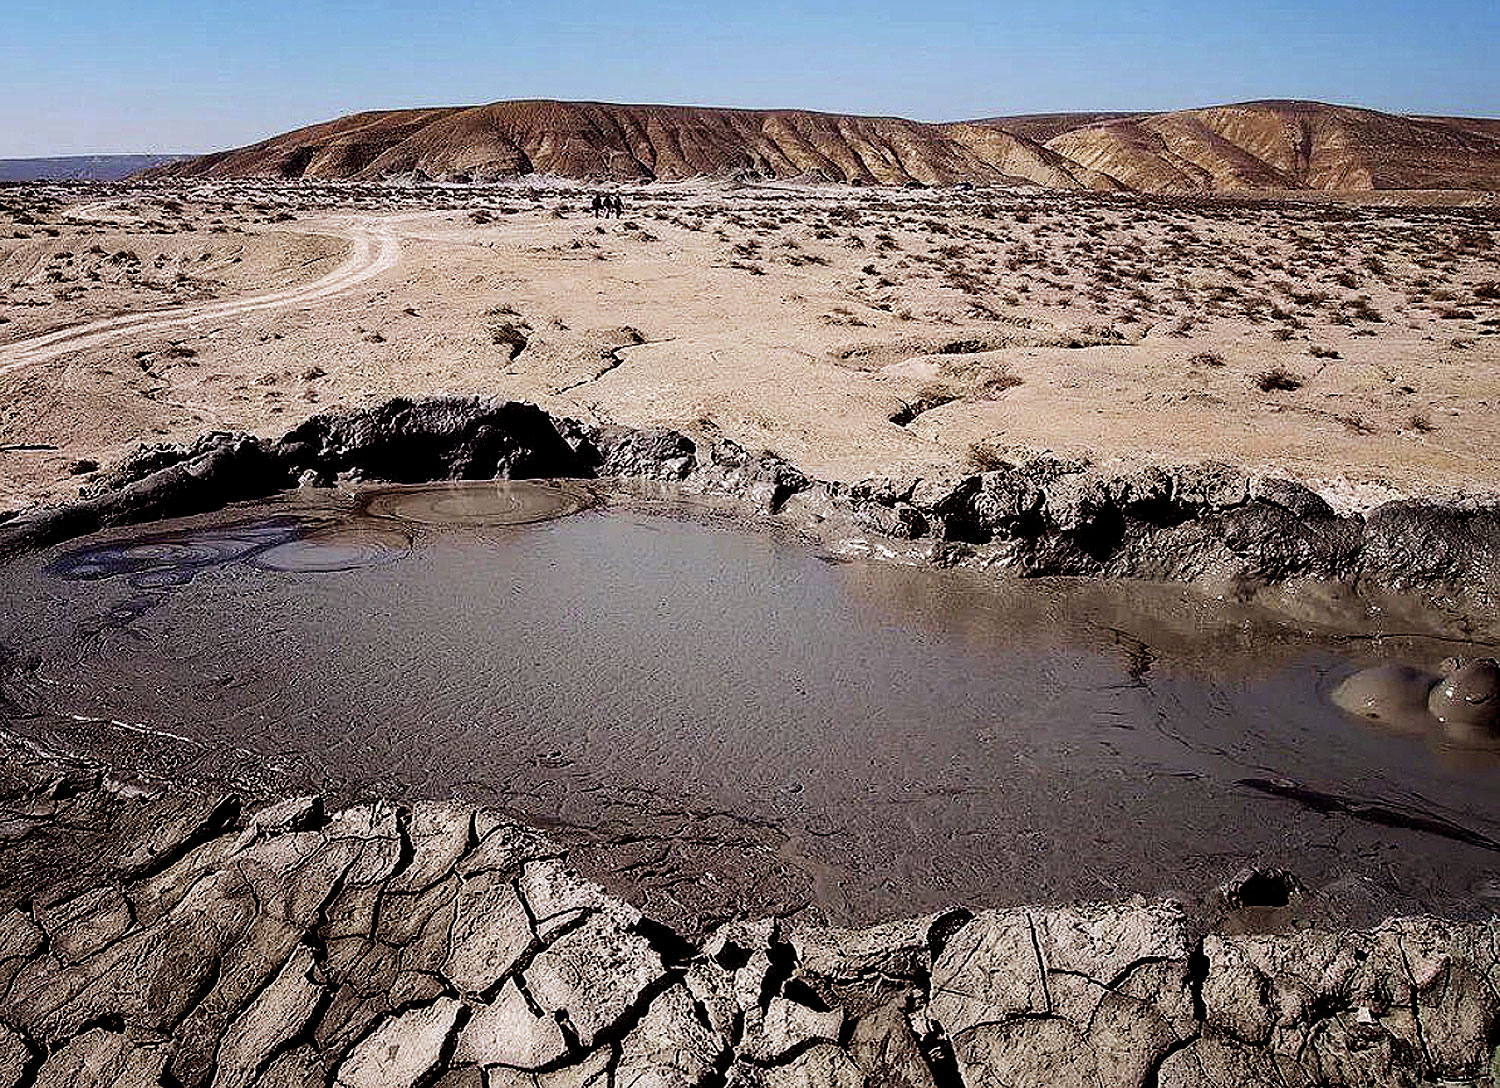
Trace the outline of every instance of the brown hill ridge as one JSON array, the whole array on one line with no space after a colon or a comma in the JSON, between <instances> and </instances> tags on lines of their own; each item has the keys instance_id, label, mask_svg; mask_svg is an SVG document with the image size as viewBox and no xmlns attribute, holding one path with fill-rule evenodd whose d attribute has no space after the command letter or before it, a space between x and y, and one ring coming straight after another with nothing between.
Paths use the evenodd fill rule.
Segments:
<instances>
[{"instance_id":1,"label":"brown hill ridge","mask_svg":"<svg viewBox=\"0 0 1500 1088\"><path fill-rule=\"evenodd\" d=\"M360 113L287 133L254 145L149 170L152 177L265 177L373 180L395 176L484 181L535 173L579 179L668 180L720 175L891 185L1017 184L1159 193L1238 193L1290 190L1500 190L1500 121L1406 116L1312 102L1265 101L1165 113L1036 115L944 124L800 111L577 103L537 100L474 106Z\"/></svg>"}]
</instances>

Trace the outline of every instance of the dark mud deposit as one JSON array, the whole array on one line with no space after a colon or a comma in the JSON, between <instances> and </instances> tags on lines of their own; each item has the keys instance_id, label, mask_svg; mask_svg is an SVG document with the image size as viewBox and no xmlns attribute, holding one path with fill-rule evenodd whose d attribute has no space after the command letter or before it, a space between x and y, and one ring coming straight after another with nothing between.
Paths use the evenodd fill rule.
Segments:
<instances>
[{"instance_id":1,"label":"dark mud deposit","mask_svg":"<svg viewBox=\"0 0 1500 1088\"><path fill-rule=\"evenodd\" d=\"M1212 909L1211 889L1248 864L1285 867L1302 881L1288 909L1296 918L1362 924L1402 910L1486 917L1500 898L1500 762L1479 738L1446 736L1439 726L1388 728L1341 713L1327 694L1360 667L1392 661L1429 669L1454 652L1493 652L1440 637L1297 624L1179 587L1057 579L1013 583L972 573L839 561L801 539L622 508L599 510L585 486L488 483L340 492L313 489L192 519L102 534L13 559L0 573L5 729L49 748L100 759L119 776L141 775L274 797L315 789L334 800L458 798L516 814L569 846L571 860L657 917L694 932L724 917L812 912L834 922L866 922L955 905L981 907L1172 893Z\"/></svg>"}]
</instances>

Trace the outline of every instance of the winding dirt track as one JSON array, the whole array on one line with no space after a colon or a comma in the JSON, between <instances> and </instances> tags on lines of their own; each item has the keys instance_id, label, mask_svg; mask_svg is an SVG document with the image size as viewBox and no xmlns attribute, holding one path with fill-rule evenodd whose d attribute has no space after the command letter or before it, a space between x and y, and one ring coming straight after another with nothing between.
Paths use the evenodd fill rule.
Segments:
<instances>
[{"instance_id":1,"label":"winding dirt track","mask_svg":"<svg viewBox=\"0 0 1500 1088\"><path fill-rule=\"evenodd\" d=\"M395 217L360 217L319 226L317 233L334 233L351 241L350 255L334 271L314 281L273 292L224 301L100 319L0 346L0 376L79 351L95 347L122 335L147 332L308 303L340 294L398 265L401 252Z\"/></svg>"}]
</instances>

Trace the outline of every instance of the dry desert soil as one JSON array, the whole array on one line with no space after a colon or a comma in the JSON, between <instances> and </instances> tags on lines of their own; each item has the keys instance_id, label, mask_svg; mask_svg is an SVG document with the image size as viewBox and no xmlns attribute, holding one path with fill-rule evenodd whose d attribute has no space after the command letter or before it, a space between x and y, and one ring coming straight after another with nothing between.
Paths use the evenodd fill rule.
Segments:
<instances>
[{"instance_id":1,"label":"dry desert soil","mask_svg":"<svg viewBox=\"0 0 1500 1088\"><path fill-rule=\"evenodd\" d=\"M624 217L596 219L588 184L531 178L495 185L180 180L0 188L0 510L62 500L141 441L185 441L212 429L278 434L312 413L443 391L534 401L552 413L637 426L656 424L775 452L825 480L960 472L1037 451L1128 463L1217 461L1294 475L1356 508L1400 492L1490 491L1500 450L1500 215L1488 194L1367 194L1366 200L1209 200L1012 188L893 189L698 180L623 186Z\"/></svg>"}]
</instances>

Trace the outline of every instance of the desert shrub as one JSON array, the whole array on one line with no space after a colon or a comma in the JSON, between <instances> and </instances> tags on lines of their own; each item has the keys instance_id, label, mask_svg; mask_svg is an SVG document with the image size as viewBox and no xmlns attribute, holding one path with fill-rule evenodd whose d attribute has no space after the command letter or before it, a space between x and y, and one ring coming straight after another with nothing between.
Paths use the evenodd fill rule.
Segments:
<instances>
[{"instance_id":1,"label":"desert shrub","mask_svg":"<svg viewBox=\"0 0 1500 1088\"><path fill-rule=\"evenodd\" d=\"M1309 347L1308 352L1312 357L1322 359L1336 359L1340 358L1340 354L1338 350L1317 345L1313 345Z\"/></svg>"},{"instance_id":2,"label":"desert shrub","mask_svg":"<svg viewBox=\"0 0 1500 1088\"><path fill-rule=\"evenodd\" d=\"M1221 367L1225 365L1225 360L1220 353L1213 351L1203 351L1190 356L1188 360L1189 365L1196 366Z\"/></svg>"},{"instance_id":3,"label":"desert shrub","mask_svg":"<svg viewBox=\"0 0 1500 1088\"><path fill-rule=\"evenodd\" d=\"M1080 335L1086 338L1095 340L1102 344L1115 343L1123 343L1126 338L1124 334L1112 326L1098 325L1083 325L1079 331Z\"/></svg>"},{"instance_id":4,"label":"desert shrub","mask_svg":"<svg viewBox=\"0 0 1500 1088\"><path fill-rule=\"evenodd\" d=\"M1277 366L1256 375L1253 380L1255 384L1262 392L1287 391L1294 391L1302 387L1303 383L1302 379L1284 368Z\"/></svg>"},{"instance_id":5,"label":"desert shrub","mask_svg":"<svg viewBox=\"0 0 1500 1088\"><path fill-rule=\"evenodd\" d=\"M508 358L513 361L527 347L530 328L524 321L513 321L508 319L518 316L515 310L508 306L497 306L487 312L486 326L492 344L508 348Z\"/></svg>"},{"instance_id":6,"label":"desert shrub","mask_svg":"<svg viewBox=\"0 0 1500 1088\"><path fill-rule=\"evenodd\" d=\"M997 471L1005 467L1006 463L999 451L988 443L980 442L974 442L967 448L965 459L967 466L979 472Z\"/></svg>"}]
</instances>

